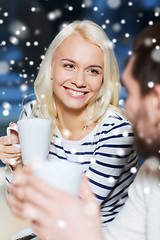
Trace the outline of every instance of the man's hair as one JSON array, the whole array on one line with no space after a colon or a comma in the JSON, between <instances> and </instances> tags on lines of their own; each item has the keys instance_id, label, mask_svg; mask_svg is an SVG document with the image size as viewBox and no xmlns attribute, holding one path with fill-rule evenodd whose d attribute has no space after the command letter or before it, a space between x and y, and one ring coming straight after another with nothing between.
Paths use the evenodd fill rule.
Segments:
<instances>
[{"instance_id":1,"label":"man's hair","mask_svg":"<svg viewBox=\"0 0 160 240\"><path fill-rule=\"evenodd\" d=\"M139 82L142 95L144 95L148 94L153 86L158 83L160 84L160 21L157 21L152 25L144 29L137 37L135 41L133 46L133 50L135 57L134 63L133 66L132 73L135 79Z\"/></svg>"}]
</instances>

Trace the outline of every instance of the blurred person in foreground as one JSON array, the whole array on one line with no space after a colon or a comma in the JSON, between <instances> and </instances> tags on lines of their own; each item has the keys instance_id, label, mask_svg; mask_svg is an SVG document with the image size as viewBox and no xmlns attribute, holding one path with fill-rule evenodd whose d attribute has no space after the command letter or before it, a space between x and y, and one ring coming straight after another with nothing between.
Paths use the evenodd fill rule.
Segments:
<instances>
[{"instance_id":1,"label":"blurred person in foreground","mask_svg":"<svg viewBox=\"0 0 160 240\"><path fill-rule=\"evenodd\" d=\"M103 239L112 240L136 240L160 240L160 142L160 21L146 28L138 36L135 41L133 49L133 54L128 63L122 75L122 83L126 88L128 92L128 96L125 107L127 111L128 117L132 123L135 132L137 149L141 155L148 158L141 168L134 182L129 189L129 197L121 211L103 234L101 228L100 212L98 204L85 178L83 179L80 192L81 197L77 198L54 188L48 185L33 175L31 169L27 168L22 170L18 170L16 174L14 183L9 186L9 193L8 202L13 212L17 215L23 218L31 219L33 228L42 239L75 240L105 240Z\"/></svg>"}]
</instances>

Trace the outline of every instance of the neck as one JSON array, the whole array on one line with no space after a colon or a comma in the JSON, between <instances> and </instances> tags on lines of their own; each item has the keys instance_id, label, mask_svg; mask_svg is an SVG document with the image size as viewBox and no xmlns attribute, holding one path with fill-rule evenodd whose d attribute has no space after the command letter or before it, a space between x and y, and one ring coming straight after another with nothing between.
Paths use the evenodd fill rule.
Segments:
<instances>
[{"instance_id":1,"label":"neck","mask_svg":"<svg viewBox=\"0 0 160 240\"><path fill-rule=\"evenodd\" d=\"M83 111L74 111L70 109L58 108L57 107L59 125L58 126L59 129L62 135L65 139L73 140L77 140L81 139L84 129L84 123L86 120L85 108Z\"/></svg>"}]
</instances>

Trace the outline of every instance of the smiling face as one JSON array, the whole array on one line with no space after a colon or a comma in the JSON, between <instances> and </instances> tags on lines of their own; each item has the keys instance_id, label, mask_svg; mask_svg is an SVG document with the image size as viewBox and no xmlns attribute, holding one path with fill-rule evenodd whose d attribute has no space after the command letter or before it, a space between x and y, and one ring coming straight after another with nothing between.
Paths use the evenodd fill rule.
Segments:
<instances>
[{"instance_id":1,"label":"smiling face","mask_svg":"<svg viewBox=\"0 0 160 240\"><path fill-rule=\"evenodd\" d=\"M103 78L104 58L103 53L100 48L96 45L89 42L79 35L71 35L63 41L57 50L53 66L52 64L51 78L53 78L53 90L55 98L56 104L57 109L65 110L80 111L84 111L89 102L94 98L95 98L101 87L102 86Z\"/></svg>"},{"instance_id":2,"label":"smiling face","mask_svg":"<svg viewBox=\"0 0 160 240\"><path fill-rule=\"evenodd\" d=\"M128 96L125 103L125 107L127 112L128 119L130 120L133 125L133 129L135 134L135 142L139 153L144 156L147 157L151 155L159 156L160 143L159 139L160 135L160 122L159 95L158 91L160 90L160 86L156 86L147 94L143 96L141 93L140 86L138 82L132 75L132 69L134 62L134 56L132 56L127 65L122 75L122 83L127 90Z\"/></svg>"}]
</instances>

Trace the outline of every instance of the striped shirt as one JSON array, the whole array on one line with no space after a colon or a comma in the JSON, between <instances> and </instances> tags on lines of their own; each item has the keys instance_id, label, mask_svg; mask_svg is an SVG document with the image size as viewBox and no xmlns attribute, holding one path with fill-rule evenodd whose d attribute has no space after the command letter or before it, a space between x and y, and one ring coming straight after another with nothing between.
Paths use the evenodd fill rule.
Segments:
<instances>
[{"instance_id":1,"label":"striped shirt","mask_svg":"<svg viewBox=\"0 0 160 240\"><path fill-rule=\"evenodd\" d=\"M109 108L104 116L90 133L82 139L78 141L67 140L63 138L57 127L50 145L49 160L59 159L68 161L79 162L83 167L84 173L88 176L92 190L98 199L101 209L101 214L103 227L107 226L107 224L113 220L124 204L127 198L127 193L129 185L131 184L135 177L134 171L130 170L137 166L137 155L133 146L134 136L130 123L124 116L114 110ZM32 106L30 104L30 109L26 109L23 115L23 118L29 118Z\"/></svg>"}]
</instances>

